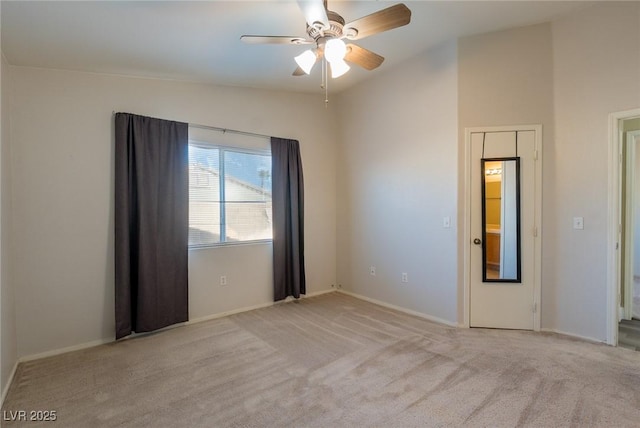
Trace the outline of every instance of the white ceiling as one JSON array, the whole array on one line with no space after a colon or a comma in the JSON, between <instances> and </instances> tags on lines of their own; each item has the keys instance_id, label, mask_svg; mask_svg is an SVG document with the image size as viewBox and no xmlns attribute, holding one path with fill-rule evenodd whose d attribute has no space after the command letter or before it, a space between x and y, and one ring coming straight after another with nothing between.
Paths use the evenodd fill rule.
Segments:
<instances>
[{"instance_id":1,"label":"white ceiling","mask_svg":"<svg viewBox=\"0 0 640 428\"><path fill-rule=\"evenodd\" d=\"M112 1L5 1L1 3L1 26L2 50L8 62L15 65L176 79L226 85L245 86L307 92L319 91L320 77L319 66L309 76L291 77L295 65L293 57L308 48L304 46L243 44L239 39L242 34L305 36L305 20L295 1ZM412 11L412 21L409 25L360 40L358 44L385 57L385 62L375 71L366 71L354 66L348 74L330 82L331 92L337 92L445 41L468 35L545 22L586 6L588 2L570 1L447 1L443 2L403 0ZM351 1L329 0L329 8L341 14L347 22L397 3L386 1Z\"/></svg>"}]
</instances>

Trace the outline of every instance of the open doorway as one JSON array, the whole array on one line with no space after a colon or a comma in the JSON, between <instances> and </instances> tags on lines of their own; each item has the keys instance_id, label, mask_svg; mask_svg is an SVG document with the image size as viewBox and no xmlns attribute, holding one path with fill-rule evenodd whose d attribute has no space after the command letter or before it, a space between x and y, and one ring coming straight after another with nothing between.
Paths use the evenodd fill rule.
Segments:
<instances>
[{"instance_id":1,"label":"open doorway","mask_svg":"<svg viewBox=\"0 0 640 428\"><path fill-rule=\"evenodd\" d=\"M618 142L620 157L619 165L620 169L619 178L619 245L617 299L617 330L618 346L640 351L640 116L633 115L626 117L620 118L618 124Z\"/></svg>"}]
</instances>

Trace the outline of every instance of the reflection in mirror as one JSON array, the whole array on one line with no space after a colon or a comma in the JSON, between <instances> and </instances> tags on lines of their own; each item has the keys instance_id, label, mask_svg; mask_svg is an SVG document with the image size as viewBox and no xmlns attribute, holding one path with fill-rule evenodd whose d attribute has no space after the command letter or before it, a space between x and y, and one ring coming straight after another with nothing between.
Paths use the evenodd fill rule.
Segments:
<instances>
[{"instance_id":1,"label":"reflection in mirror","mask_svg":"<svg viewBox=\"0 0 640 428\"><path fill-rule=\"evenodd\" d=\"M482 159L482 212L483 234L482 246L483 250L483 282L504 282L521 283L520 244L520 184L519 175L520 161L518 157L514 158L502 158Z\"/></svg>"}]
</instances>

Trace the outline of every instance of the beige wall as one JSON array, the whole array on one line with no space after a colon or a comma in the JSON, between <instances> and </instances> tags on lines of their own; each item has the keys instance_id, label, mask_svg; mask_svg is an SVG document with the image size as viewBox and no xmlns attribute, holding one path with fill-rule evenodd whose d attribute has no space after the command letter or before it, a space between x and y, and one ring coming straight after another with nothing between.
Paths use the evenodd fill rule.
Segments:
<instances>
[{"instance_id":1,"label":"beige wall","mask_svg":"<svg viewBox=\"0 0 640 428\"><path fill-rule=\"evenodd\" d=\"M464 129L468 127L534 124L543 124L543 161L545 170L554 153L549 149L553 144L553 78L551 25L547 23L459 39L459 90L458 94L459 134L459 153L458 167L461 176L464 176ZM463 288L462 263L460 263L458 291L458 318L463 320ZM464 187L461 179L459 190L460 217L459 224L463 228ZM462 261L465 243L460 240L459 256ZM543 179L543 194L549 183ZM543 231L546 231L546 218L543 216ZM544 299L546 286L543 282L542 293ZM547 326L543 317L543 327Z\"/></svg>"},{"instance_id":2,"label":"beige wall","mask_svg":"<svg viewBox=\"0 0 640 428\"><path fill-rule=\"evenodd\" d=\"M486 223L489 225L494 225L499 227L501 223L501 201L502 181L495 181L493 182L485 181L485 185Z\"/></svg>"},{"instance_id":3,"label":"beige wall","mask_svg":"<svg viewBox=\"0 0 640 428\"><path fill-rule=\"evenodd\" d=\"M636 118L638 119L629 119L624 121L623 124L623 132L627 132L635 130L640 130L640 118ZM626 141L626 135L624 136L625 140L623 141Z\"/></svg>"},{"instance_id":4,"label":"beige wall","mask_svg":"<svg viewBox=\"0 0 640 428\"><path fill-rule=\"evenodd\" d=\"M357 294L415 311L449 323L457 324L456 307L456 274L457 270L456 247L457 233L455 221L457 208L457 87L456 42L451 42L430 50L347 91L340 96L340 139L338 208L338 280L344 289ZM443 229L443 217L451 217L451 228ZM407 272L409 283L401 283L401 272ZM376 265L376 276L371 276L368 269Z\"/></svg>"},{"instance_id":5,"label":"beige wall","mask_svg":"<svg viewBox=\"0 0 640 428\"><path fill-rule=\"evenodd\" d=\"M561 331L602 340L607 337L607 292L608 160L608 114L640 107L640 3L636 2L602 3L552 23L553 47L555 134L555 144L546 146L545 163L543 259L543 297L542 314L545 325ZM572 230L571 223L573 216L584 216L584 230Z\"/></svg>"},{"instance_id":6,"label":"beige wall","mask_svg":"<svg viewBox=\"0 0 640 428\"><path fill-rule=\"evenodd\" d=\"M542 123L546 131L550 131L553 123L552 43L550 23L462 38L459 41L458 55L459 67L459 102L458 106L460 137L464 138L464 128L468 127ZM551 134L546 133L545 137L550 138Z\"/></svg>"},{"instance_id":7,"label":"beige wall","mask_svg":"<svg viewBox=\"0 0 640 428\"><path fill-rule=\"evenodd\" d=\"M1 55L0 62L0 245L0 392L3 400L9 386L8 381L17 360L17 346L16 323L14 299L14 286L12 278L11 249L12 232L11 209L11 179L10 126L10 97L11 85L8 65L3 55Z\"/></svg>"},{"instance_id":8,"label":"beige wall","mask_svg":"<svg viewBox=\"0 0 640 428\"><path fill-rule=\"evenodd\" d=\"M12 110L12 163L13 205L15 241L14 264L19 355L24 356L95 341L110 340L114 336L113 281L113 110L299 139L305 168L307 284L309 293L330 289L335 282L336 215L335 182L336 137L333 131L334 109L325 110L322 94L307 95L166 81L18 67L11 67L15 95ZM259 244L190 251L190 315L192 319L272 302L271 245ZM225 288L219 285L219 275L227 275L229 284Z\"/></svg>"}]
</instances>

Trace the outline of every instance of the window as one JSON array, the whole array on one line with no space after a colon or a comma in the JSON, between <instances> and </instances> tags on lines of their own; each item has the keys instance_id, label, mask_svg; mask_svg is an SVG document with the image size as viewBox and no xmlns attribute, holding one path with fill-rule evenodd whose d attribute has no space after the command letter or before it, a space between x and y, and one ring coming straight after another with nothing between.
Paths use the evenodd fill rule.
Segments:
<instances>
[{"instance_id":1,"label":"window","mask_svg":"<svg viewBox=\"0 0 640 428\"><path fill-rule=\"evenodd\" d=\"M272 239L271 156L265 152L215 146L205 143L190 141L189 148L189 247L216 245L226 243L266 240Z\"/></svg>"}]
</instances>

